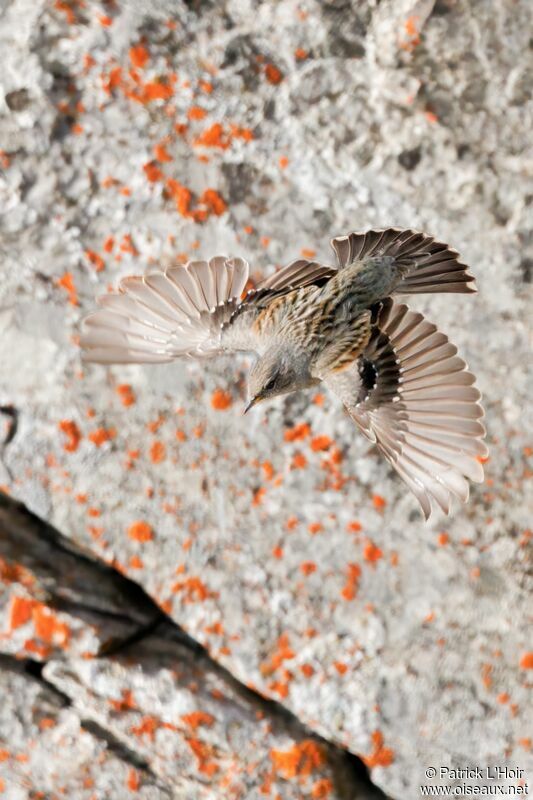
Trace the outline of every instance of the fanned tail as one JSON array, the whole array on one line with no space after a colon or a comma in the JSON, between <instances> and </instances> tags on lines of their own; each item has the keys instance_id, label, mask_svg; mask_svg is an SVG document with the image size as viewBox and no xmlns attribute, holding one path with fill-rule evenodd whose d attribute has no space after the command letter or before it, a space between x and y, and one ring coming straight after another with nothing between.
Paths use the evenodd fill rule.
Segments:
<instances>
[{"instance_id":1,"label":"fanned tail","mask_svg":"<svg viewBox=\"0 0 533 800\"><path fill-rule=\"evenodd\" d=\"M459 253L445 243L437 241L431 236L409 229L389 228L372 230L365 233L354 233L333 239L331 243L336 253L341 268L356 261L386 257L393 258L402 277L400 282L393 291L397 294L444 293L476 293L475 279L468 271L468 267L460 261Z\"/></svg>"}]
</instances>

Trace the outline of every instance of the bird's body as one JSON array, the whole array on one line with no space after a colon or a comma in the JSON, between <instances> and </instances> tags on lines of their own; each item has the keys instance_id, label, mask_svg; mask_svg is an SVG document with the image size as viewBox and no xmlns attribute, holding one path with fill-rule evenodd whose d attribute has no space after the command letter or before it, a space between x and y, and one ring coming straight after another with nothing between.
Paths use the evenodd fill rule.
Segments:
<instances>
[{"instance_id":1,"label":"bird's body","mask_svg":"<svg viewBox=\"0 0 533 800\"><path fill-rule=\"evenodd\" d=\"M305 388L324 382L342 401L353 420L378 447L416 495L427 517L431 511L430 496L447 514L452 494L466 501L469 488L464 476L479 482L483 476L480 459L486 455L479 392L472 385L475 380L446 337L421 316L391 299L399 293L448 292L473 293L473 279L454 251L424 234L408 230L386 229L332 239L339 263L338 269L302 259L288 265L241 298L249 270L245 261L220 257L121 281L119 292L99 299L103 308L87 319L82 343L86 360L102 362L165 362L181 355L210 356L220 352L251 351L258 356L248 379L252 405L267 398Z\"/></svg>"}]
</instances>

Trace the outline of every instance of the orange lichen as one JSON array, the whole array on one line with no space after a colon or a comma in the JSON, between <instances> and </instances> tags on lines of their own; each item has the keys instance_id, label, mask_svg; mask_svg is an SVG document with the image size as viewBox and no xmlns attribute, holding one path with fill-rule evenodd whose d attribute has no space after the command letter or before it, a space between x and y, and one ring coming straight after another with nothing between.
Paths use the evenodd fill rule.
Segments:
<instances>
[{"instance_id":1,"label":"orange lichen","mask_svg":"<svg viewBox=\"0 0 533 800\"><path fill-rule=\"evenodd\" d=\"M285 156L281 156L279 159L279 165L281 169L285 169L287 167L289 163L289 159Z\"/></svg>"},{"instance_id":2,"label":"orange lichen","mask_svg":"<svg viewBox=\"0 0 533 800\"><path fill-rule=\"evenodd\" d=\"M278 638L275 651L269 659L261 664L260 669L263 676L271 675L282 665L284 661L289 660L295 657L295 653L290 646L288 634L284 633Z\"/></svg>"},{"instance_id":3,"label":"orange lichen","mask_svg":"<svg viewBox=\"0 0 533 800\"><path fill-rule=\"evenodd\" d=\"M370 768L378 766L386 767L391 765L394 760L394 755L393 750L384 746L384 741L383 734L378 729L371 734L373 748L372 753L368 756L362 756L362 759L366 765Z\"/></svg>"},{"instance_id":4,"label":"orange lichen","mask_svg":"<svg viewBox=\"0 0 533 800\"><path fill-rule=\"evenodd\" d=\"M311 789L311 797L315 799L322 800L329 797L332 793L334 788L333 783L330 779L326 778L322 778L314 783Z\"/></svg>"},{"instance_id":5,"label":"orange lichen","mask_svg":"<svg viewBox=\"0 0 533 800\"><path fill-rule=\"evenodd\" d=\"M524 653L521 657L519 665L521 669L526 670L533 669L533 651Z\"/></svg>"},{"instance_id":6,"label":"orange lichen","mask_svg":"<svg viewBox=\"0 0 533 800\"><path fill-rule=\"evenodd\" d=\"M407 34L407 39L399 41L399 47L408 52L412 51L420 44L421 40L419 26L419 17L416 15L412 15L407 18L404 24L405 33Z\"/></svg>"},{"instance_id":7,"label":"orange lichen","mask_svg":"<svg viewBox=\"0 0 533 800\"><path fill-rule=\"evenodd\" d=\"M305 248L301 248L301 256L306 259L313 259L316 255L316 251L312 249Z\"/></svg>"},{"instance_id":8,"label":"orange lichen","mask_svg":"<svg viewBox=\"0 0 533 800\"><path fill-rule=\"evenodd\" d=\"M200 90L207 94L211 94L213 91L213 85L209 81L201 80L200 80L198 85L199 85Z\"/></svg>"},{"instance_id":9,"label":"orange lichen","mask_svg":"<svg viewBox=\"0 0 533 800\"><path fill-rule=\"evenodd\" d=\"M105 443L115 438L116 434L116 429L107 429L100 427L88 435L89 440L97 447L101 447Z\"/></svg>"},{"instance_id":10,"label":"orange lichen","mask_svg":"<svg viewBox=\"0 0 533 800\"><path fill-rule=\"evenodd\" d=\"M72 420L63 420L58 423L59 430L67 437L67 441L63 444L63 449L68 452L74 452L78 449L79 443L82 437L81 433L76 423Z\"/></svg>"},{"instance_id":11,"label":"orange lichen","mask_svg":"<svg viewBox=\"0 0 533 800\"><path fill-rule=\"evenodd\" d=\"M254 137L253 131L248 128L242 128L236 125L230 124L231 137L241 139L248 142L253 141Z\"/></svg>"},{"instance_id":12,"label":"orange lichen","mask_svg":"<svg viewBox=\"0 0 533 800\"><path fill-rule=\"evenodd\" d=\"M217 147L223 149L227 149L230 145L230 140L222 125L219 123L214 123L211 127L207 129L196 138L193 143L195 145L207 147Z\"/></svg>"},{"instance_id":13,"label":"orange lichen","mask_svg":"<svg viewBox=\"0 0 533 800\"><path fill-rule=\"evenodd\" d=\"M305 777L310 775L322 766L325 761L325 754L322 746L313 740L307 739L295 744L288 750L284 751L278 750L270 750L270 756L275 770L279 772L282 776L288 779L298 777Z\"/></svg>"},{"instance_id":14,"label":"orange lichen","mask_svg":"<svg viewBox=\"0 0 533 800\"><path fill-rule=\"evenodd\" d=\"M159 463L165 460L166 456L166 448L163 442L157 440L152 443L150 450L150 459L154 464Z\"/></svg>"},{"instance_id":15,"label":"orange lichen","mask_svg":"<svg viewBox=\"0 0 533 800\"><path fill-rule=\"evenodd\" d=\"M135 541L144 542L152 540L154 535L152 527L147 522L139 520L131 524L128 529L128 536Z\"/></svg>"},{"instance_id":16,"label":"orange lichen","mask_svg":"<svg viewBox=\"0 0 533 800\"><path fill-rule=\"evenodd\" d=\"M108 236L104 242L102 248L104 252L108 253L112 252L114 245L114 237L112 236Z\"/></svg>"},{"instance_id":17,"label":"orange lichen","mask_svg":"<svg viewBox=\"0 0 533 800\"><path fill-rule=\"evenodd\" d=\"M252 502L252 506L258 506L262 504L264 497L266 493L266 489L263 487L259 487L254 491Z\"/></svg>"},{"instance_id":18,"label":"orange lichen","mask_svg":"<svg viewBox=\"0 0 533 800\"><path fill-rule=\"evenodd\" d=\"M29 589L33 587L35 580L31 572L21 565L13 562L8 562L1 558L0 559L0 579L5 583L18 583Z\"/></svg>"},{"instance_id":19,"label":"orange lichen","mask_svg":"<svg viewBox=\"0 0 533 800\"><path fill-rule=\"evenodd\" d=\"M74 10L71 3L66 2L66 0L55 0L54 7L65 14L66 20L68 24L76 24L77 20Z\"/></svg>"},{"instance_id":20,"label":"orange lichen","mask_svg":"<svg viewBox=\"0 0 533 800\"><path fill-rule=\"evenodd\" d=\"M190 738L186 741L196 757L198 761L198 770L206 775L211 776L219 771L219 766L214 761L210 760L212 756L212 749L206 744L195 738Z\"/></svg>"},{"instance_id":21,"label":"orange lichen","mask_svg":"<svg viewBox=\"0 0 533 800\"><path fill-rule=\"evenodd\" d=\"M310 523L308 526L308 530L311 535L315 535L323 531L323 525L320 523L316 522L314 523Z\"/></svg>"},{"instance_id":22,"label":"orange lichen","mask_svg":"<svg viewBox=\"0 0 533 800\"><path fill-rule=\"evenodd\" d=\"M283 80L283 76L279 68L269 62L264 68L265 75L270 84L277 85Z\"/></svg>"},{"instance_id":23,"label":"orange lichen","mask_svg":"<svg viewBox=\"0 0 533 800\"><path fill-rule=\"evenodd\" d=\"M149 182L156 182L160 181L164 179L164 174L153 160L143 165L143 170Z\"/></svg>"},{"instance_id":24,"label":"orange lichen","mask_svg":"<svg viewBox=\"0 0 533 800\"><path fill-rule=\"evenodd\" d=\"M268 684L269 690L279 695L283 700L287 697L289 693L289 684L288 680L283 681L281 680L276 680Z\"/></svg>"},{"instance_id":25,"label":"orange lichen","mask_svg":"<svg viewBox=\"0 0 533 800\"><path fill-rule=\"evenodd\" d=\"M302 48L297 48L294 52L295 59L299 61L304 60L308 57L308 52Z\"/></svg>"},{"instance_id":26,"label":"orange lichen","mask_svg":"<svg viewBox=\"0 0 533 800\"><path fill-rule=\"evenodd\" d=\"M182 593L184 602L190 603L193 602L202 602L208 599L216 599L218 596L218 592L214 592L208 589L204 582L198 576L192 576L177 582L172 587L173 593Z\"/></svg>"},{"instance_id":27,"label":"orange lichen","mask_svg":"<svg viewBox=\"0 0 533 800\"><path fill-rule=\"evenodd\" d=\"M15 595L11 598L11 602L9 614L9 630L12 631L30 621L32 617L32 612L36 601L32 599Z\"/></svg>"},{"instance_id":28,"label":"orange lichen","mask_svg":"<svg viewBox=\"0 0 533 800\"><path fill-rule=\"evenodd\" d=\"M127 788L131 791L138 791L140 784L140 779L139 774L135 768L131 767L129 770L126 783Z\"/></svg>"},{"instance_id":29,"label":"orange lichen","mask_svg":"<svg viewBox=\"0 0 533 800\"><path fill-rule=\"evenodd\" d=\"M366 561L371 562L375 562L382 558L383 556L382 550L373 542L369 538L365 545L363 552L363 556Z\"/></svg>"},{"instance_id":30,"label":"orange lichen","mask_svg":"<svg viewBox=\"0 0 533 800\"><path fill-rule=\"evenodd\" d=\"M358 584L361 573L361 569L358 564L350 563L348 566L348 574L346 582L341 592L341 596L346 600L349 601L355 598L358 588Z\"/></svg>"},{"instance_id":31,"label":"orange lichen","mask_svg":"<svg viewBox=\"0 0 533 800\"><path fill-rule=\"evenodd\" d=\"M298 452L294 454L291 463L291 469L302 469L306 467L307 463L307 459L304 454Z\"/></svg>"},{"instance_id":32,"label":"orange lichen","mask_svg":"<svg viewBox=\"0 0 533 800\"><path fill-rule=\"evenodd\" d=\"M329 449L333 443L333 442L328 436L323 435L315 437L311 440L311 449L314 451L323 451Z\"/></svg>"},{"instance_id":33,"label":"orange lichen","mask_svg":"<svg viewBox=\"0 0 533 800\"><path fill-rule=\"evenodd\" d=\"M123 406L128 407L134 404L136 400L136 398L131 386L132 385L126 384L121 384L116 387L116 392L119 396L121 400Z\"/></svg>"},{"instance_id":34,"label":"orange lichen","mask_svg":"<svg viewBox=\"0 0 533 800\"><path fill-rule=\"evenodd\" d=\"M32 617L36 636L43 641L50 644L54 644L62 647L66 645L70 636L70 630L68 625L58 619L48 607L41 603L36 603L32 612Z\"/></svg>"},{"instance_id":35,"label":"orange lichen","mask_svg":"<svg viewBox=\"0 0 533 800\"><path fill-rule=\"evenodd\" d=\"M191 106L187 113L189 120L200 120L205 118L207 111L199 106Z\"/></svg>"},{"instance_id":36,"label":"orange lichen","mask_svg":"<svg viewBox=\"0 0 533 800\"><path fill-rule=\"evenodd\" d=\"M199 199L199 202L207 206L209 211L217 216L223 215L227 209L227 204L217 191L213 189L206 189Z\"/></svg>"},{"instance_id":37,"label":"orange lichen","mask_svg":"<svg viewBox=\"0 0 533 800\"><path fill-rule=\"evenodd\" d=\"M437 539L439 547L443 547L446 546L449 542L449 535L445 532L440 532Z\"/></svg>"},{"instance_id":38,"label":"orange lichen","mask_svg":"<svg viewBox=\"0 0 533 800\"><path fill-rule=\"evenodd\" d=\"M73 275L69 272L65 272L61 278L57 280L57 285L61 288L65 290L68 296L69 303L75 306L79 305L76 287L75 287Z\"/></svg>"},{"instance_id":39,"label":"orange lichen","mask_svg":"<svg viewBox=\"0 0 533 800\"><path fill-rule=\"evenodd\" d=\"M302 673L305 677L311 677L314 673L315 671L312 665L307 663L305 663L300 666L300 669Z\"/></svg>"},{"instance_id":40,"label":"orange lichen","mask_svg":"<svg viewBox=\"0 0 533 800\"><path fill-rule=\"evenodd\" d=\"M376 510L382 512L386 505L386 500L381 496L377 494L374 494L372 498L373 505Z\"/></svg>"},{"instance_id":41,"label":"orange lichen","mask_svg":"<svg viewBox=\"0 0 533 800\"><path fill-rule=\"evenodd\" d=\"M311 561L307 561L300 564L300 569L302 573L306 576L310 575L318 569L315 563Z\"/></svg>"},{"instance_id":42,"label":"orange lichen","mask_svg":"<svg viewBox=\"0 0 533 800\"><path fill-rule=\"evenodd\" d=\"M130 689L121 689L121 697L119 700L111 699L110 698L109 703L113 709L119 712L135 709L137 708L133 693Z\"/></svg>"},{"instance_id":43,"label":"orange lichen","mask_svg":"<svg viewBox=\"0 0 533 800\"><path fill-rule=\"evenodd\" d=\"M148 103L154 100L166 100L173 96L175 90L168 83L152 81L144 85L141 97L141 102Z\"/></svg>"},{"instance_id":44,"label":"orange lichen","mask_svg":"<svg viewBox=\"0 0 533 800\"><path fill-rule=\"evenodd\" d=\"M266 480L271 480L274 476L275 472L272 463L269 461L264 461L261 466Z\"/></svg>"},{"instance_id":45,"label":"orange lichen","mask_svg":"<svg viewBox=\"0 0 533 800\"><path fill-rule=\"evenodd\" d=\"M24 642L23 646L26 651L33 653L37 655L43 659L47 658L50 654L50 648L42 644L40 644L34 639L29 639Z\"/></svg>"},{"instance_id":46,"label":"orange lichen","mask_svg":"<svg viewBox=\"0 0 533 800\"><path fill-rule=\"evenodd\" d=\"M280 559L283 557L283 549L282 547L278 545L272 549L272 554L275 558Z\"/></svg>"},{"instance_id":47,"label":"orange lichen","mask_svg":"<svg viewBox=\"0 0 533 800\"><path fill-rule=\"evenodd\" d=\"M106 15L99 15L98 19L100 24L104 27L109 27L113 24L113 20L110 16Z\"/></svg>"},{"instance_id":48,"label":"orange lichen","mask_svg":"<svg viewBox=\"0 0 533 800\"><path fill-rule=\"evenodd\" d=\"M361 531L362 530L362 526L360 522L355 520L348 523L347 523L346 527L346 531L352 533L357 533Z\"/></svg>"},{"instance_id":49,"label":"orange lichen","mask_svg":"<svg viewBox=\"0 0 533 800\"><path fill-rule=\"evenodd\" d=\"M173 160L171 155L168 152L166 148L165 143L162 142L155 145L153 149L154 149L154 153L156 160L161 163L170 162Z\"/></svg>"},{"instance_id":50,"label":"orange lichen","mask_svg":"<svg viewBox=\"0 0 533 800\"><path fill-rule=\"evenodd\" d=\"M177 210L182 216L187 217L191 216L190 207L192 199L192 195L189 189L181 184L176 180L172 178L168 178L165 185L167 193L175 200Z\"/></svg>"},{"instance_id":51,"label":"orange lichen","mask_svg":"<svg viewBox=\"0 0 533 800\"><path fill-rule=\"evenodd\" d=\"M200 726L204 726L211 727L215 721L215 718L209 713L200 711L196 711L188 714L182 715L181 720L189 727L193 730L195 730Z\"/></svg>"},{"instance_id":52,"label":"orange lichen","mask_svg":"<svg viewBox=\"0 0 533 800\"><path fill-rule=\"evenodd\" d=\"M134 68L139 68L141 69L145 67L149 60L149 53L146 47L141 44L137 44L139 45L132 46L129 51L129 57L132 64Z\"/></svg>"},{"instance_id":53,"label":"orange lichen","mask_svg":"<svg viewBox=\"0 0 533 800\"><path fill-rule=\"evenodd\" d=\"M310 426L306 423L301 423L296 425L292 428L285 431L284 436L285 441L290 442L304 439L310 435Z\"/></svg>"},{"instance_id":54,"label":"orange lichen","mask_svg":"<svg viewBox=\"0 0 533 800\"><path fill-rule=\"evenodd\" d=\"M105 265L104 259L96 252L93 250L89 249L85 251L85 255L89 261L94 267L96 272L100 272L104 269Z\"/></svg>"},{"instance_id":55,"label":"orange lichen","mask_svg":"<svg viewBox=\"0 0 533 800\"><path fill-rule=\"evenodd\" d=\"M142 736L146 735L149 739L153 741L155 737L155 733L161 725L159 720L150 716L146 716L141 719L139 724L131 727L130 732L138 736Z\"/></svg>"},{"instance_id":56,"label":"orange lichen","mask_svg":"<svg viewBox=\"0 0 533 800\"><path fill-rule=\"evenodd\" d=\"M232 403L232 397L230 393L220 388L216 388L211 397L211 407L217 411L221 411L226 410L231 407Z\"/></svg>"}]
</instances>

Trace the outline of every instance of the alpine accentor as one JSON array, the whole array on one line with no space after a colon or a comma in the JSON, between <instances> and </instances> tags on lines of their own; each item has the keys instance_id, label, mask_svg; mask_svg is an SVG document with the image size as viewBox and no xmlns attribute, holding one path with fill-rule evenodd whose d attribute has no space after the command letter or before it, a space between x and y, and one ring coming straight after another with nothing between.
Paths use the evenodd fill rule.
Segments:
<instances>
[{"instance_id":1,"label":"alpine accentor","mask_svg":"<svg viewBox=\"0 0 533 800\"><path fill-rule=\"evenodd\" d=\"M241 297L248 278L248 262L221 256L121 281L118 292L99 297L101 309L86 319L81 343L86 361L105 363L165 363L179 356L205 357L228 351L249 351L258 356L249 378L250 401L246 409L265 399L324 382L339 397L357 426L381 451L420 501L426 518L431 514L431 498L448 514L452 494L466 502L470 490L465 477L480 482L483 478L482 460L486 455L479 391L473 386L475 379L447 337L421 315L392 298L397 295L442 292L475 293L474 281L455 250L427 235L411 230L391 228L338 237L331 241L339 262L337 268L302 259L292 262Z\"/></svg>"}]
</instances>

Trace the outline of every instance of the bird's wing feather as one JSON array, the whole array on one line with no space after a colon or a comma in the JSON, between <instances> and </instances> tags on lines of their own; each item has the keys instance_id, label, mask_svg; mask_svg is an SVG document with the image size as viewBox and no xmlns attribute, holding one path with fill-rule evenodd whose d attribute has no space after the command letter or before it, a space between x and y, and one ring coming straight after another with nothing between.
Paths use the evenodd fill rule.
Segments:
<instances>
[{"instance_id":1,"label":"bird's wing feather","mask_svg":"<svg viewBox=\"0 0 533 800\"><path fill-rule=\"evenodd\" d=\"M85 361L101 363L164 363L182 355L209 356L226 349L241 350L254 350L253 333L243 327L240 332L241 338L234 336L230 345L222 340L224 328L241 302L241 295L248 279L249 267L244 259L218 256L206 261L192 261L185 265L172 266L164 272L153 272L141 277L126 277L120 282L118 292L112 292L97 299L101 308L85 319L80 343Z\"/></svg>"},{"instance_id":2,"label":"bird's wing feather","mask_svg":"<svg viewBox=\"0 0 533 800\"><path fill-rule=\"evenodd\" d=\"M299 259L290 263L261 282L258 286L258 290L265 289L275 290L290 289L306 286L312 284L317 285L327 280L338 271L333 267L323 265L318 262L304 259Z\"/></svg>"},{"instance_id":3,"label":"bird's wing feather","mask_svg":"<svg viewBox=\"0 0 533 800\"><path fill-rule=\"evenodd\" d=\"M475 279L468 271L468 267L460 261L459 253L444 243L437 241L432 236L410 229L388 228L370 230L366 232L354 232L331 240L331 244L336 254L341 268L356 261L392 257L399 268L402 279L394 292L399 294L438 293L476 293Z\"/></svg>"},{"instance_id":4,"label":"bird's wing feather","mask_svg":"<svg viewBox=\"0 0 533 800\"><path fill-rule=\"evenodd\" d=\"M419 313L411 311L405 305L395 304L389 299L379 305L375 327L363 354L350 368L327 376L326 382L340 397L353 419L367 437L376 444L418 499L427 519L431 512L431 498L448 514L452 495L466 503L469 491L466 478L480 483L483 479L482 459L488 454L483 440L486 431L480 420L483 416L479 392L473 385L475 380L453 344Z\"/></svg>"}]
</instances>

